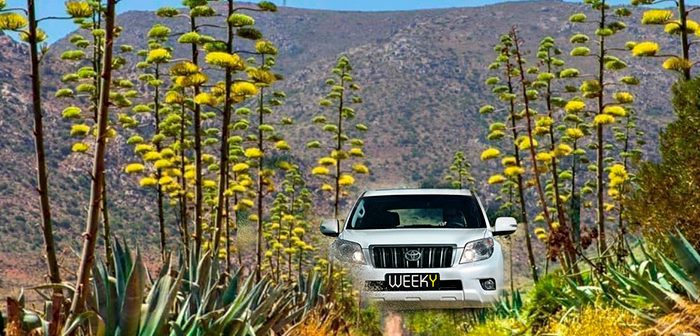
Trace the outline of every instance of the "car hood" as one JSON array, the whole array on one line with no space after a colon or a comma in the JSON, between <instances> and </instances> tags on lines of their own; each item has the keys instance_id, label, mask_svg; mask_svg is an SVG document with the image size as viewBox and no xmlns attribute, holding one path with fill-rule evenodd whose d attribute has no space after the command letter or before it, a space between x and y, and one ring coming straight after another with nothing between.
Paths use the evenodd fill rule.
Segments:
<instances>
[{"instance_id":1,"label":"car hood","mask_svg":"<svg viewBox=\"0 0 700 336\"><path fill-rule=\"evenodd\" d=\"M464 246L468 242L490 236L488 229L454 229L441 228L437 229L389 229L367 230L344 230L338 238L358 243L364 248L368 248L372 245L453 245L460 247Z\"/></svg>"}]
</instances>

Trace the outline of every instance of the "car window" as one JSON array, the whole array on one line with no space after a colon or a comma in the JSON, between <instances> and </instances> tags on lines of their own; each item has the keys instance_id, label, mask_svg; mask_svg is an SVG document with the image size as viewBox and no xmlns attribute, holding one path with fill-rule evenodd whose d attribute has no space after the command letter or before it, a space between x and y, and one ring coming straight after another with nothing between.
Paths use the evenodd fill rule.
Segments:
<instances>
[{"instance_id":1,"label":"car window","mask_svg":"<svg viewBox=\"0 0 700 336\"><path fill-rule=\"evenodd\" d=\"M471 196L455 195L395 195L391 196L379 196L363 197L356 205L350 217L349 229L380 229L403 228L485 228L486 224L481 211L475 198Z\"/></svg>"}]
</instances>

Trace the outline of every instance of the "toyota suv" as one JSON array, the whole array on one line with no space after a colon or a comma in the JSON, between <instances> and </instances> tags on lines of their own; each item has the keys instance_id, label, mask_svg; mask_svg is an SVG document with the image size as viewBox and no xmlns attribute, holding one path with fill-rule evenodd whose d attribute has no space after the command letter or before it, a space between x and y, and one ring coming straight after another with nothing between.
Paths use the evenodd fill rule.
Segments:
<instances>
[{"instance_id":1,"label":"toyota suv","mask_svg":"<svg viewBox=\"0 0 700 336\"><path fill-rule=\"evenodd\" d=\"M504 285L504 265L501 245L493 236L508 235L516 231L517 224L515 218L503 217L496 219L495 225L491 224L478 197L467 190L435 189L396 189L388 190L367 191L357 201L344 224L337 220L325 220L321 225L321 233L336 238L331 246L331 258L349 269L362 288L362 299L371 302L377 302L409 308L480 308L490 306L497 300Z\"/></svg>"}]
</instances>

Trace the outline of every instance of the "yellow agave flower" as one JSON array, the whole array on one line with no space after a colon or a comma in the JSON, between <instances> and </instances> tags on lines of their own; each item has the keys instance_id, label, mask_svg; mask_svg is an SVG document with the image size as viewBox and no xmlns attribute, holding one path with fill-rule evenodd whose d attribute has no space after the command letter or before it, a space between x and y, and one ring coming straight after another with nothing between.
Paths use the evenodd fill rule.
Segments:
<instances>
[{"instance_id":1,"label":"yellow agave flower","mask_svg":"<svg viewBox=\"0 0 700 336\"><path fill-rule=\"evenodd\" d=\"M174 182L174 180L169 176L162 176L158 181L159 184L163 186L169 185L170 184Z\"/></svg>"},{"instance_id":2,"label":"yellow agave flower","mask_svg":"<svg viewBox=\"0 0 700 336\"><path fill-rule=\"evenodd\" d=\"M499 149L493 148L489 148L485 150L484 150L481 155L480 157L482 161L484 161L492 159L499 157L501 153Z\"/></svg>"},{"instance_id":3,"label":"yellow agave flower","mask_svg":"<svg viewBox=\"0 0 700 336\"><path fill-rule=\"evenodd\" d=\"M166 169L172 167L172 162L166 159L159 159L154 163L154 167L157 169Z\"/></svg>"},{"instance_id":4,"label":"yellow agave flower","mask_svg":"<svg viewBox=\"0 0 700 336\"><path fill-rule=\"evenodd\" d=\"M232 171L238 173L245 171L249 169L249 165L245 163L239 163L234 165L233 164Z\"/></svg>"},{"instance_id":5,"label":"yellow agave flower","mask_svg":"<svg viewBox=\"0 0 700 336\"><path fill-rule=\"evenodd\" d=\"M143 164L137 163L132 163L130 164L129 164L125 167L125 171L127 174L138 173L142 172L145 168Z\"/></svg>"},{"instance_id":6,"label":"yellow agave flower","mask_svg":"<svg viewBox=\"0 0 700 336\"><path fill-rule=\"evenodd\" d=\"M184 102L184 97L179 93L174 91L170 91L166 93L164 101L168 104L180 104Z\"/></svg>"},{"instance_id":7,"label":"yellow agave flower","mask_svg":"<svg viewBox=\"0 0 700 336\"><path fill-rule=\"evenodd\" d=\"M237 82L233 84L232 90L234 95L241 96L249 96L256 95L258 92L258 88L253 84L249 82L241 81L242 82Z\"/></svg>"},{"instance_id":8,"label":"yellow agave flower","mask_svg":"<svg viewBox=\"0 0 700 336\"><path fill-rule=\"evenodd\" d=\"M280 140L275 143L275 148L279 150L287 150L291 149L290 145L284 140Z\"/></svg>"},{"instance_id":9,"label":"yellow agave flower","mask_svg":"<svg viewBox=\"0 0 700 336\"><path fill-rule=\"evenodd\" d=\"M633 102L634 101L634 97L630 92L620 91L621 92L617 92L614 94L614 98L621 104L629 104Z\"/></svg>"},{"instance_id":10,"label":"yellow agave flower","mask_svg":"<svg viewBox=\"0 0 700 336\"><path fill-rule=\"evenodd\" d=\"M615 122L615 118L611 115L607 114L599 114L595 116L594 121L594 125L602 125L611 124Z\"/></svg>"},{"instance_id":11,"label":"yellow agave flower","mask_svg":"<svg viewBox=\"0 0 700 336\"><path fill-rule=\"evenodd\" d=\"M353 165L353 170L355 173L362 174L367 174L369 173L369 169L366 165L359 163Z\"/></svg>"},{"instance_id":12,"label":"yellow agave flower","mask_svg":"<svg viewBox=\"0 0 700 336\"><path fill-rule=\"evenodd\" d=\"M567 136L573 139L578 139L583 137L584 135L583 131L577 128L567 128L565 132Z\"/></svg>"},{"instance_id":13,"label":"yellow agave flower","mask_svg":"<svg viewBox=\"0 0 700 336\"><path fill-rule=\"evenodd\" d=\"M312 175L327 175L330 173L329 169L323 166L317 166L312 169Z\"/></svg>"},{"instance_id":14,"label":"yellow agave flower","mask_svg":"<svg viewBox=\"0 0 700 336\"><path fill-rule=\"evenodd\" d=\"M338 181L339 185L344 186L350 186L354 184L356 182L355 181L354 177L348 174L342 174L339 179Z\"/></svg>"},{"instance_id":15,"label":"yellow agave flower","mask_svg":"<svg viewBox=\"0 0 700 336\"><path fill-rule=\"evenodd\" d=\"M208 76L203 73L195 73L190 75L184 76L175 77L175 82L178 86L187 87L198 86L203 84L208 81Z\"/></svg>"},{"instance_id":16,"label":"yellow agave flower","mask_svg":"<svg viewBox=\"0 0 700 336\"><path fill-rule=\"evenodd\" d=\"M531 148L532 147L537 147L538 143L536 139L532 139L528 137L524 137L518 142L518 146L520 150L527 150Z\"/></svg>"},{"instance_id":17,"label":"yellow agave flower","mask_svg":"<svg viewBox=\"0 0 700 336\"><path fill-rule=\"evenodd\" d=\"M583 101L573 100L568 102L567 103L564 108L567 113L578 113L586 109L586 105Z\"/></svg>"},{"instance_id":18,"label":"yellow agave flower","mask_svg":"<svg viewBox=\"0 0 700 336\"><path fill-rule=\"evenodd\" d=\"M223 68L238 71L245 69L245 65L242 59L236 54L231 54L224 52L209 52L205 57L205 61L209 64Z\"/></svg>"},{"instance_id":19,"label":"yellow agave flower","mask_svg":"<svg viewBox=\"0 0 700 336\"><path fill-rule=\"evenodd\" d=\"M65 4L67 14L74 18L87 18L92 16L93 12L92 6L86 1L67 1Z\"/></svg>"},{"instance_id":20,"label":"yellow agave flower","mask_svg":"<svg viewBox=\"0 0 700 336\"><path fill-rule=\"evenodd\" d=\"M337 160L330 157L323 157L318 160L318 162L319 164L325 166L333 166L337 164Z\"/></svg>"},{"instance_id":21,"label":"yellow agave flower","mask_svg":"<svg viewBox=\"0 0 700 336\"><path fill-rule=\"evenodd\" d=\"M204 92L202 92L195 96L194 100L196 104L203 105L213 106L217 105L218 102L216 98L212 94Z\"/></svg>"},{"instance_id":22,"label":"yellow agave flower","mask_svg":"<svg viewBox=\"0 0 700 336\"><path fill-rule=\"evenodd\" d=\"M245 207L250 208L252 208L254 206L254 202L252 200L248 199L243 199L239 201L239 205L240 204Z\"/></svg>"},{"instance_id":23,"label":"yellow agave flower","mask_svg":"<svg viewBox=\"0 0 700 336\"><path fill-rule=\"evenodd\" d=\"M662 67L667 70L683 71L692 67L692 63L689 60L674 56L667 59L663 62Z\"/></svg>"},{"instance_id":24,"label":"yellow agave flower","mask_svg":"<svg viewBox=\"0 0 700 336\"><path fill-rule=\"evenodd\" d=\"M671 34L680 34L681 30L680 22L679 20L675 20L665 25L664 29L666 33ZM688 19L686 21L686 30L689 34L693 34L697 33L700 29L700 25L695 21Z\"/></svg>"},{"instance_id":25,"label":"yellow agave flower","mask_svg":"<svg viewBox=\"0 0 700 336\"><path fill-rule=\"evenodd\" d=\"M555 150L555 155L558 156L566 156L570 155L573 151L572 147L571 147L567 144L559 144Z\"/></svg>"},{"instance_id":26,"label":"yellow agave flower","mask_svg":"<svg viewBox=\"0 0 700 336\"><path fill-rule=\"evenodd\" d=\"M17 31L27 26L28 22L26 18L20 14L9 12L11 13L0 13L0 30L6 30Z\"/></svg>"},{"instance_id":27,"label":"yellow agave flower","mask_svg":"<svg viewBox=\"0 0 700 336\"><path fill-rule=\"evenodd\" d=\"M647 41L636 44L632 50L632 54L639 57L650 56L654 56L659 52L660 48L658 43Z\"/></svg>"},{"instance_id":28,"label":"yellow agave flower","mask_svg":"<svg viewBox=\"0 0 700 336\"><path fill-rule=\"evenodd\" d=\"M525 173L525 169L521 167L517 166L509 166L504 169L504 174L507 176L512 177L524 174Z\"/></svg>"},{"instance_id":29,"label":"yellow agave flower","mask_svg":"<svg viewBox=\"0 0 700 336\"><path fill-rule=\"evenodd\" d=\"M516 164L517 162L516 158L513 156L506 156L501 160L501 164L504 166L511 166Z\"/></svg>"},{"instance_id":30,"label":"yellow agave flower","mask_svg":"<svg viewBox=\"0 0 700 336\"><path fill-rule=\"evenodd\" d=\"M199 67L194 63L187 61L183 61L185 62L180 62L172 66L170 70L171 75L176 76L186 76L194 74L199 72Z\"/></svg>"},{"instance_id":31,"label":"yellow agave flower","mask_svg":"<svg viewBox=\"0 0 700 336\"><path fill-rule=\"evenodd\" d=\"M551 162L553 158L553 156L551 153L547 152L539 152L541 153L537 153L536 158L537 161L547 162Z\"/></svg>"},{"instance_id":32,"label":"yellow agave flower","mask_svg":"<svg viewBox=\"0 0 700 336\"><path fill-rule=\"evenodd\" d=\"M673 12L670 10L657 9L653 9L644 12L641 20L642 24L664 24L673 17Z\"/></svg>"},{"instance_id":33,"label":"yellow agave flower","mask_svg":"<svg viewBox=\"0 0 700 336\"><path fill-rule=\"evenodd\" d=\"M349 153L351 156L358 157L364 157L364 154L361 148L351 148L349 151Z\"/></svg>"},{"instance_id":34,"label":"yellow agave flower","mask_svg":"<svg viewBox=\"0 0 700 336\"><path fill-rule=\"evenodd\" d=\"M618 117L623 117L627 115L627 111L622 106L616 105L609 105L604 108L603 112L606 114Z\"/></svg>"},{"instance_id":35,"label":"yellow agave flower","mask_svg":"<svg viewBox=\"0 0 700 336\"><path fill-rule=\"evenodd\" d=\"M488 180L488 184L492 185L494 184L498 184L502 183L506 181L506 178L502 175L499 174L491 176Z\"/></svg>"},{"instance_id":36,"label":"yellow agave flower","mask_svg":"<svg viewBox=\"0 0 700 336\"><path fill-rule=\"evenodd\" d=\"M89 147L87 144L80 142L73 144L71 148L72 152L81 153L87 152L89 148Z\"/></svg>"},{"instance_id":37,"label":"yellow agave flower","mask_svg":"<svg viewBox=\"0 0 700 336\"><path fill-rule=\"evenodd\" d=\"M148 162L152 162L157 161L162 159L162 158L161 154L155 151L151 151L144 154L143 157L144 161Z\"/></svg>"},{"instance_id":38,"label":"yellow agave flower","mask_svg":"<svg viewBox=\"0 0 700 336\"><path fill-rule=\"evenodd\" d=\"M614 199L618 199L620 196L620 192L618 189L614 188L610 188L607 193L608 195L609 196Z\"/></svg>"},{"instance_id":39,"label":"yellow agave flower","mask_svg":"<svg viewBox=\"0 0 700 336\"><path fill-rule=\"evenodd\" d=\"M87 135L90 130L90 126L89 126L85 124L76 124L71 126L70 135L73 136L83 136Z\"/></svg>"},{"instance_id":40,"label":"yellow agave flower","mask_svg":"<svg viewBox=\"0 0 700 336\"><path fill-rule=\"evenodd\" d=\"M152 177L145 177L141 179L140 178L139 185L142 187L150 187L155 186L158 182L158 180Z\"/></svg>"},{"instance_id":41,"label":"yellow agave flower","mask_svg":"<svg viewBox=\"0 0 700 336\"><path fill-rule=\"evenodd\" d=\"M163 48L160 48L156 49L150 50L147 56L146 62L151 63L164 63L170 60L172 56L168 50Z\"/></svg>"},{"instance_id":42,"label":"yellow agave flower","mask_svg":"<svg viewBox=\"0 0 700 336\"><path fill-rule=\"evenodd\" d=\"M277 54L277 49L274 45L274 44L269 41L265 40L260 40L255 43L255 48L258 53L265 54L273 55Z\"/></svg>"},{"instance_id":43,"label":"yellow agave flower","mask_svg":"<svg viewBox=\"0 0 700 336\"><path fill-rule=\"evenodd\" d=\"M255 147L253 148L249 148L245 150L244 155L248 158L258 158L262 157L263 153L259 148Z\"/></svg>"}]
</instances>

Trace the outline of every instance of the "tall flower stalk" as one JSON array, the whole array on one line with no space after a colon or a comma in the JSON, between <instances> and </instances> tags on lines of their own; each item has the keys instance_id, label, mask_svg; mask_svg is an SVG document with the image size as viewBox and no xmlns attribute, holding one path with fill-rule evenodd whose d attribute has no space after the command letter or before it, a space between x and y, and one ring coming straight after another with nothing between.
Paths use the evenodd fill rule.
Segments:
<instances>
[{"instance_id":1,"label":"tall flower stalk","mask_svg":"<svg viewBox=\"0 0 700 336\"><path fill-rule=\"evenodd\" d=\"M35 151L37 174L37 190L39 194L39 201L41 212L41 226L44 242L45 254L48 271L48 276L51 283L62 283L57 259L51 212L48 181L48 171L46 163L46 156L44 142L44 132L41 89L41 78L40 65L46 46L39 46L48 36L38 27L39 21L37 17L35 0L27 0L27 9L4 10L5 3L0 4L0 31L7 30L20 32L20 36L29 46L29 61L31 72L32 106L32 111L34 122L34 129ZM28 15L25 19L18 11L23 11ZM54 288L54 293L60 293L60 289Z\"/></svg>"},{"instance_id":2,"label":"tall flower stalk","mask_svg":"<svg viewBox=\"0 0 700 336\"><path fill-rule=\"evenodd\" d=\"M610 45L611 37L615 35L626 28L625 23L619 20L632 14L624 6L613 11L605 0L593 0L586 3L598 14L595 20L589 20L584 13L577 13L572 15L569 20L576 24L585 24L590 22L595 28L596 44L597 50L593 51L586 45L590 44L588 35L580 33L573 35L571 41L578 46L571 49L571 57L590 57L596 61L596 70L591 79L583 81L580 90L583 98L595 100L594 118L592 124L595 131L595 141L593 145L596 151L596 163L594 167L596 192L596 209L597 249L600 256L604 255L608 250L606 230L606 213L612 209L611 205L606 202L606 184L605 173L607 160L606 155L607 139L606 132L607 126L615 122L615 117L623 117L628 114L622 105L632 102L626 100L622 102L613 100L616 94L614 90L619 84L611 81L611 74L625 69L628 65L614 54L616 50L625 50ZM638 80L629 76L620 78L621 84L632 85L637 84ZM587 106L581 101L582 106L580 110L584 110Z\"/></svg>"},{"instance_id":3,"label":"tall flower stalk","mask_svg":"<svg viewBox=\"0 0 700 336\"><path fill-rule=\"evenodd\" d=\"M536 283L539 279L538 270L532 245L532 241L525 197L526 188L523 176L525 172L520 146L516 140L521 139L521 131L517 123L521 118L516 108L516 93L515 88L518 72L513 61L513 42L509 36L503 35L499 44L495 48L497 55L496 61L488 67L492 70L498 70L502 72L501 77L491 77L485 81L487 85L493 86L492 91L497 95L498 100L506 104L506 122L495 121L490 125L488 139L493 142L499 142L505 138L510 139L509 144L503 150L512 151L512 155L504 157L501 162L504 167L504 175L498 174L491 176L488 181L489 184L498 184L506 182L508 179L515 180L516 186L517 199L519 206L519 219L523 226L524 235L528 257L528 262L532 278ZM481 155L482 160L496 158L501 154L497 148L490 148ZM492 105L486 105L480 108L480 114L493 114L497 109ZM502 80L505 84L499 84Z\"/></svg>"},{"instance_id":4,"label":"tall flower stalk","mask_svg":"<svg viewBox=\"0 0 700 336\"><path fill-rule=\"evenodd\" d=\"M104 175L107 132L110 104L110 90L112 82L113 46L115 35L115 12L117 0L107 0L105 15L105 40L103 58L103 67L101 75L100 101L97 122L97 135L92 172L91 191L84 241L74 294L70 311L71 317L83 312L85 308L85 301L89 290L88 285L91 270L95 260L95 250L99 221Z\"/></svg>"}]
</instances>

